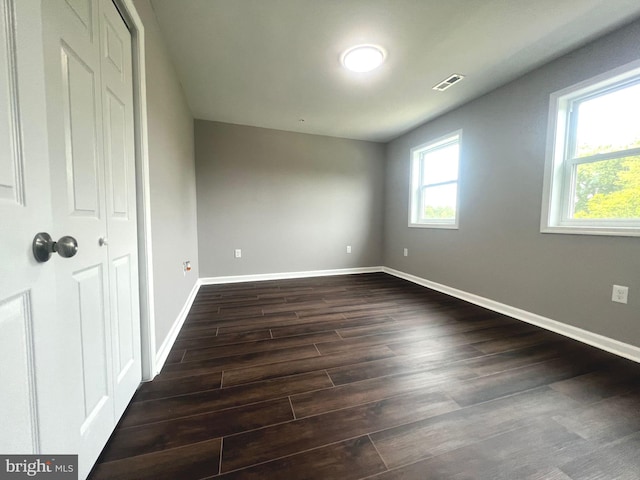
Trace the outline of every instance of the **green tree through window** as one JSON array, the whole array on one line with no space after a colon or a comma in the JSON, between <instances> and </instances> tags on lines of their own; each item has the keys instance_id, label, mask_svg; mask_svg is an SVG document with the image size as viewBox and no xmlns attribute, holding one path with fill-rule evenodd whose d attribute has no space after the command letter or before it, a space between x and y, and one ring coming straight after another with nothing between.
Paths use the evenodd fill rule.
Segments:
<instances>
[{"instance_id":1,"label":"green tree through window","mask_svg":"<svg viewBox=\"0 0 640 480\"><path fill-rule=\"evenodd\" d=\"M640 156L626 157L581 164L577 166L575 190L574 219L640 219ZM611 146L593 148L589 154L594 155L602 151L611 151ZM640 139L638 139L624 149L640 148Z\"/></svg>"},{"instance_id":2,"label":"green tree through window","mask_svg":"<svg viewBox=\"0 0 640 480\"><path fill-rule=\"evenodd\" d=\"M447 206L425 206L424 211L424 217L432 219L451 219L455 218L455 212L454 208Z\"/></svg>"}]
</instances>

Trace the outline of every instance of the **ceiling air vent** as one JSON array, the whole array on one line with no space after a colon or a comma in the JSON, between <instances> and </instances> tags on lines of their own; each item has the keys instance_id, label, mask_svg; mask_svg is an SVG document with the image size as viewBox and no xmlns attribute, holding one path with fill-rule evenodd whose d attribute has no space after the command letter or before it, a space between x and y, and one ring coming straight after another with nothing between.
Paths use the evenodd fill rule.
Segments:
<instances>
[{"instance_id":1,"label":"ceiling air vent","mask_svg":"<svg viewBox=\"0 0 640 480\"><path fill-rule=\"evenodd\" d=\"M464 78L464 76L460 74L453 74L448 77L448 78L434 86L433 89L439 91L443 91L447 89Z\"/></svg>"}]
</instances>

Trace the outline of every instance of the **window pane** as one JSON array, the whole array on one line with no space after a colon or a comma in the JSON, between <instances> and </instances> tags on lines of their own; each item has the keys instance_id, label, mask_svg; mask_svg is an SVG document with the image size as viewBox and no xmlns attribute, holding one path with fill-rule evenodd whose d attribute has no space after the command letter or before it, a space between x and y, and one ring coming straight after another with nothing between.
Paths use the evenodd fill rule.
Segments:
<instances>
[{"instance_id":1,"label":"window pane","mask_svg":"<svg viewBox=\"0 0 640 480\"><path fill-rule=\"evenodd\" d=\"M422 184L425 185L457 180L458 176L458 160L459 146L457 143L425 153L423 157Z\"/></svg>"},{"instance_id":2,"label":"window pane","mask_svg":"<svg viewBox=\"0 0 640 480\"><path fill-rule=\"evenodd\" d=\"M623 158L577 165L575 177L575 194L573 212L573 218L580 219L640 219L640 156L632 156Z\"/></svg>"},{"instance_id":3,"label":"window pane","mask_svg":"<svg viewBox=\"0 0 640 480\"><path fill-rule=\"evenodd\" d=\"M578 104L578 113L576 147L576 157L582 157L602 153L616 151L640 146L640 84L636 84L583 102Z\"/></svg>"},{"instance_id":4,"label":"window pane","mask_svg":"<svg viewBox=\"0 0 640 480\"><path fill-rule=\"evenodd\" d=\"M456 211L457 184L449 184L433 187L424 187L422 191L422 204L421 208L422 218L426 220L440 219L445 220L454 220Z\"/></svg>"}]
</instances>

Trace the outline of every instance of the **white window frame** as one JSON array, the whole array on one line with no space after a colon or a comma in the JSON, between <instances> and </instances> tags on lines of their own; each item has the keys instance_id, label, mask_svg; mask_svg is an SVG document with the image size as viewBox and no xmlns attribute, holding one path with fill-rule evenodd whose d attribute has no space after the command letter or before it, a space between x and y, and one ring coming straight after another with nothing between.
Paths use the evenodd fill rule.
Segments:
<instances>
[{"instance_id":1,"label":"white window frame","mask_svg":"<svg viewBox=\"0 0 640 480\"><path fill-rule=\"evenodd\" d=\"M623 236L640 236L640 220L590 219L578 219L570 218L570 212L573 192L573 176L577 165L629 156L640 155L640 148L594 155L578 158L567 158L568 146L575 144L576 122L572 120L572 104L640 82L640 60L638 60L551 94L550 99L543 194L541 222L541 233L548 233Z\"/></svg>"},{"instance_id":2,"label":"white window frame","mask_svg":"<svg viewBox=\"0 0 640 480\"><path fill-rule=\"evenodd\" d=\"M458 130L413 148L410 151L409 210L408 226L418 228L458 229L459 227L460 167L460 163L462 140L462 130ZM423 165L422 158L425 153L436 150L453 144L457 143L459 148L458 163L458 175L457 180L423 185L420 180L423 178L422 171ZM454 219L421 219L419 214L421 201L421 191L426 188L448 184L456 184L456 210Z\"/></svg>"}]
</instances>

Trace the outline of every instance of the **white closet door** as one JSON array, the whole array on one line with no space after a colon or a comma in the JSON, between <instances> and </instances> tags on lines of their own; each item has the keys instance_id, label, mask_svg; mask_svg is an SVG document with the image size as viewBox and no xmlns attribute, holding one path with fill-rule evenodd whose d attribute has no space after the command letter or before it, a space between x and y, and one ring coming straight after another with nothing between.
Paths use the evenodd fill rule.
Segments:
<instances>
[{"instance_id":1,"label":"white closet door","mask_svg":"<svg viewBox=\"0 0 640 480\"><path fill-rule=\"evenodd\" d=\"M107 223L110 296L114 375L114 396L116 421L120 418L141 380L140 325L138 278L136 198L131 42L131 36L111 0L101 0L101 10L102 94L106 198L106 217Z\"/></svg>"},{"instance_id":2,"label":"white closet door","mask_svg":"<svg viewBox=\"0 0 640 480\"><path fill-rule=\"evenodd\" d=\"M67 453L80 453L80 477L86 475L103 447L140 379L140 359L134 169L130 41L128 32L110 0L48 0L43 2L44 54L46 81L53 219L53 230L76 238L79 246L78 255L55 263L58 309L56 317L65 340L59 347L66 369L60 373L59 389L65 398L59 405L61 422L58 441Z\"/></svg>"}]
</instances>

